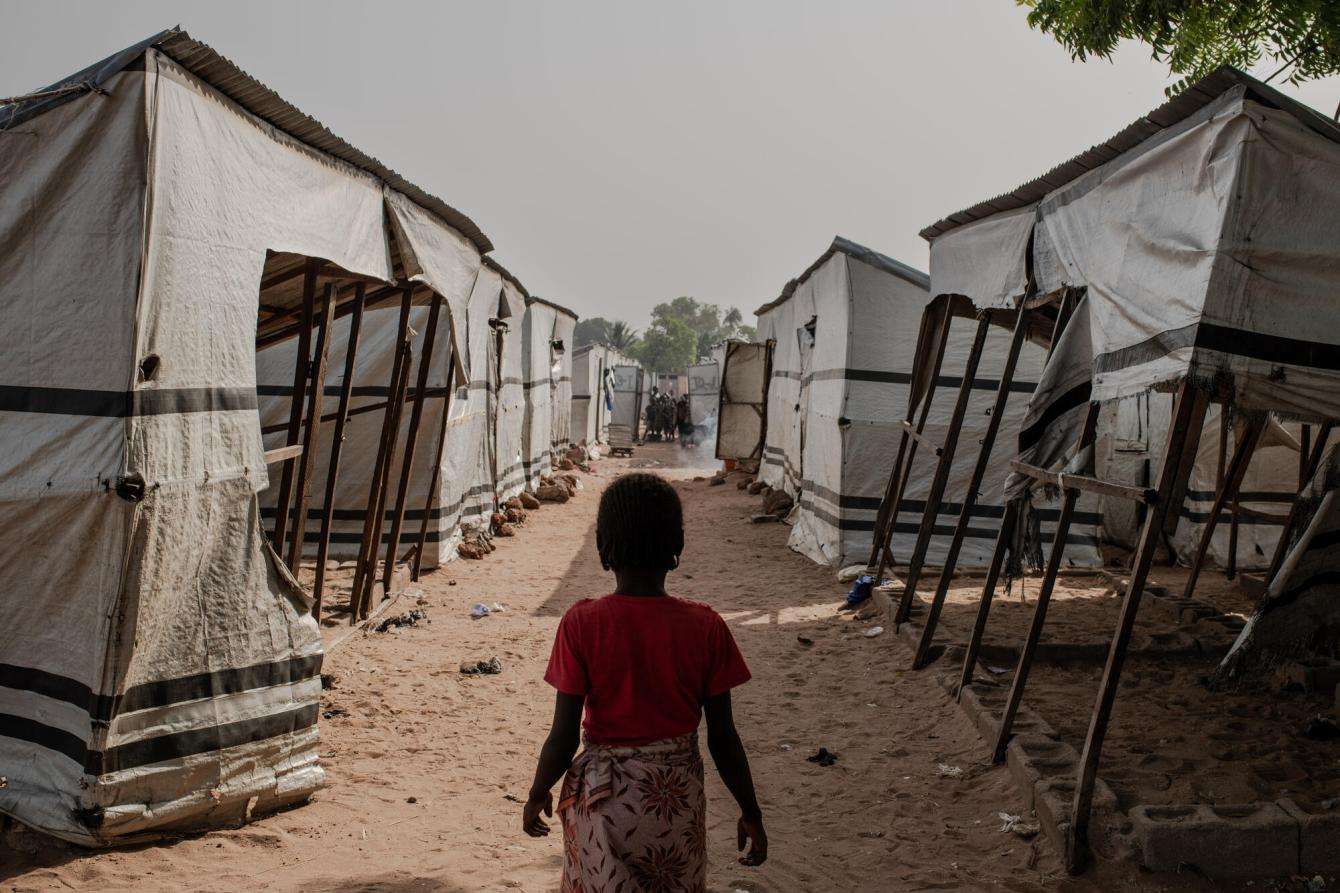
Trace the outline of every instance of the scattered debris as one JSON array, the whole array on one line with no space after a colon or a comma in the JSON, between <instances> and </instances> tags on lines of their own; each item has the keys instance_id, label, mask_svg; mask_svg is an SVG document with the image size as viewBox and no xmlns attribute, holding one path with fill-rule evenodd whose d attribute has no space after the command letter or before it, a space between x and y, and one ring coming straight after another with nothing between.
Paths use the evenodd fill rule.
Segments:
<instances>
[{"instance_id":1,"label":"scattered debris","mask_svg":"<svg viewBox=\"0 0 1340 893\"><path fill-rule=\"evenodd\" d=\"M1305 883L1305 889L1310 893L1321 893L1327 889L1327 885L1325 879L1320 875L1316 875L1309 879Z\"/></svg>"},{"instance_id":2,"label":"scattered debris","mask_svg":"<svg viewBox=\"0 0 1340 893\"><path fill-rule=\"evenodd\" d=\"M540 502L564 503L569 500L570 494L567 488L554 483L543 483L537 488L535 496Z\"/></svg>"},{"instance_id":3,"label":"scattered debris","mask_svg":"<svg viewBox=\"0 0 1340 893\"><path fill-rule=\"evenodd\" d=\"M859 832L858 837L865 839L881 839L885 837L885 832L881 831L862 831L864 832Z\"/></svg>"},{"instance_id":4,"label":"scattered debris","mask_svg":"<svg viewBox=\"0 0 1340 893\"><path fill-rule=\"evenodd\" d=\"M416 625L420 620L428 622L428 615L426 611L421 609L415 609L399 615L387 618L373 628L376 632L384 633L393 628Z\"/></svg>"},{"instance_id":5,"label":"scattered debris","mask_svg":"<svg viewBox=\"0 0 1340 893\"><path fill-rule=\"evenodd\" d=\"M560 460L557 467L561 470L569 471L574 469L576 467L574 462L570 459L566 457Z\"/></svg>"},{"instance_id":6,"label":"scattered debris","mask_svg":"<svg viewBox=\"0 0 1340 893\"><path fill-rule=\"evenodd\" d=\"M323 690L331 690L338 687L339 677L333 673L320 673L321 685Z\"/></svg>"},{"instance_id":7,"label":"scattered debris","mask_svg":"<svg viewBox=\"0 0 1340 893\"><path fill-rule=\"evenodd\" d=\"M524 524L527 517L527 512L521 508L508 507L505 512L506 519L509 524L516 525Z\"/></svg>"},{"instance_id":8,"label":"scattered debris","mask_svg":"<svg viewBox=\"0 0 1340 893\"><path fill-rule=\"evenodd\" d=\"M881 635L884 631L884 626L875 626L865 631L863 635L868 638L873 638Z\"/></svg>"},{"instance_id":9,"label":"scattered debris","mask_svg":"<svg viewBox=\"0 0 1340 893\"><path fill-rule=\"evenodd\" d=\"M797 635L797 639L798 643L804 646L808 647L814 645L814 640L810 638L803 635Z\"/></svg>"},{"instance_id":10,"label":"scattered debris","mask_svg":"<svg viewBox=\"0 0 1340 893\"><path fill-rule=\"evenodd\" d=\"M448 586L454 586L458 585L458 584L457 580L453 579L452 579L448 581Z\"/></svg>"},{"instance_id":11,"label":"scattered debris","mask_svg":"<svg viewBox=\"0 0 1340 893\"><path fill-rule=\"evenodd\" d=\"M502 673L502 664L496 656L488 660L468 661L460 663L460 673L466 675L494 675Z\"/></svg>"},{"instance_id":12,"label":"scattered debris","mask_svg":"<svg viewBox=\"0 0 1340 893\"><path fill-rule=\"evenodd\" d=\"M993 675L1002 675L1010 672L1010 668L1006 667L1000 667L989 665L985 665L986 670Z\"/></svg>"},{"instance_id":13,"label":"scattered debris","mask_svg":"<svg viewBox=\"0 0 1340 893\"><path fill-rule=\"evenodd\" d=\"M751 522L756 524L767 523L774 523L780 520L776 515L765 513L751 515Z\"/></svg>"},{"instance_id":14,"label":"scattered debris","mask_svg":"<svg viewBox=\"0 0 1340 893\"><path fill-rule=\"evenodd\" d=\"M946 778L957 778L962 776L963 772L962 767L952 765L944 763L939 763L937 769L939 777Z\"/></svg>"},{"instance_id":15,"label":"scattered debris","mask_svg":"<svg viewBox=\"0 0 1340 893\"><path fill-rule=\"evenodd\" d=\"M0 776L0 789L5 789L8 785L8 781L6 776Z\"/></svg>"},{"instance_id":16,"label":"scattered debris","mask_svg":"<svg viewBox=\"0 0 1340 893\"><path fill-rule=\"evenodd\" d=\"M470 616L474 619L480 619L490 614L491 610L488 605L481 603L477 603L470 609Z\"/></svg>"},{"instance_id":17,"label":"scattered debris","mask_svg":"<svg viewBox=\"0 0 1340 893\"><path fill-rule=\"evenodd\" d=\"M791 510L794 505L794 499L783 490L772 490L765 495L763 502L764 511L769 514L775 515L780 519L785 517Z\"/></svg>"},{"instance_id":18,"label":"scattered debris","mask_svg":"<svg viewBox=\"0 0 1340 893\"><path fill-rule=\"evenodd\" d=\"M726 476L718 474L710 478L708 482L709 486L718 486L726 484Z\"/></svg>"},{"instance_id":19,"label":"scattered debris","mask_svg":"<svg viewBox=\"0 0 1340 893\"><path fill-rule=\"evenodd\" d=\"M1002 820L1001 833L1011 833L1025 840L1030 840L1039 834L1040 827L1037 823L1025 821L1022 816L1014 815L1004 812L999 812L998 817Z\"/></svg>"},{"instance_id":20,"label":"scattered debris","mask_svg":"<svg viewBox=\"0 0 1340 893\"><path fill-rule=\"evenodd\" d=\"M831 752L825 747L820 747L816 753L806 758L807 762L815 763L821 766L827 767L835 764L838 758L837 755Z\"/></svg>"},{"instance_id":21,"label":"scattered debris","mask_svg":"<svg viewBox=\"0 0 1340 893\"><path fill-rule=\"evenodd\" d=\"M1303 735L1309 739L1321 741L1332 741L1340 739L1340 726L1335 721L1325 714L1318 714L1306 723L1302 731Z\"/></svg>"},{"instance_id":22,"label":"scattered debris","mask_svg":"<svg viewBox=\"0 0 1340 893\"><path fill-rule=\"evenodd\" d=\"M755 480L747 486L747 492L751 495L758 495L766 489L770 489L767 484L759 480Z\"/></svg>"},{"instance_id":23,"label":"scattered debris","mask_svg":"<svg viewBox=\"0 0 1340 893\"><path fill-rule=\"evenodd\" d=\"M855 579L852 587L846 595L846 606L850 608L860 605L870 599L873 591L874 578L867 574L862 574Z\"/></svg>"},{"instance_id":24,"label":"scattered debris","mask_svg":"<svg viewBox=\"0 0 1340 893\"><path fill-rule=\"evenodd\" d=\"M745 490L754 482L754 478L749 477L744 479L737 483L737 489L741 490Z\"/></svg>"},{"instance_id":25,"label":"scattered debris","mask_svg":"<svg viewBox=\"0 0 1340 893\"><path fill-rule=\"evenodd\" d=\"M413 796L406 797L406 802L410 804L414 804L418 802L417 797Z\"/></svg>"},{"instance_id":26,"label":"scattered debris","mask_svg":"<svg viewBox=\"0 0 1340 893\"><path fill-rule=\"evenodd\" d=\"M849 583L854 581L861 576L868 574L868 568L863 564L854 564L843 568L837 572L837 581L840 583Z\"/></svg>"},{"instance_id":27,"label":"scattered debris","mask_svg":"<svg viewBox=\"0 0 1340 893\"><path fill-rule=\"evenodd\" d=\"M516 803L520 803L524 802L520 798L509 793L504 795L504 799L510 802Z\"/></svg>"},{"instance_id":28,"label":"scattered debris","mask_svg":"<svg viewBox=\"0 0 1340 893\"><path fill-rule=\"evenodd\" d=\"M322 718L329 720L334 718L348 716L349 714L345 708L339 707L332 707L322 712Z\"/></svg>"},{"instance_id":29,"label":"scattered debris","mask_svg":"<svg viewBox=\"0 0 1340 893\"><path fill-rule=\"evenodd\" d=\"M784 752L789 752L793 750L793 745L784 743L780 745L780 750Z\"/></svg>"},{"instance_id":30,"label":"scattered debris","mask_svg":"<svg viewBox=\"0 0 1340 893\"><path fill-rule=\"evenodd\" d=\"M539 509L541 505L540 500L534 495L528 492L523 492L518 497L522 508L529 510Z\"/></svg>"}]
</instances>

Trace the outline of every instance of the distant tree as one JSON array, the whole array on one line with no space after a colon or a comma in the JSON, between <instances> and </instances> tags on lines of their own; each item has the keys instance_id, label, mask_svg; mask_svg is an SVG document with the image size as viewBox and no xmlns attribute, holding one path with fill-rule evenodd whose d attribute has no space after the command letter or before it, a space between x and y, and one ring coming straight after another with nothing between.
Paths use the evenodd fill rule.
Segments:
<instances>
[{"instance_id":1,"label":"distant tree","mask_svg":"<svg viewBox=\"0 0 1340 893\"><path fill-rule=\"evenodd\" d=\"M751 327L743 327L743 315L738 308L731 307L723 314L721 308L715 304L700 302L689 296L680 296L671 301L656 305L652 312L653 324L677 320L687 326L695 335L695 357L706 357L716 344L733 337L744 337L740 332Z\"/></svg>"},{"instance_id":2,"label":"distant tree","mask_svg":"<svg viewBox=\"0 0 1340 893\"><path fill-rule=\"evenodd\" d=\"M734 337L741 340L753 342L758 341L758 334L755 326L741 325L737 327Z\"/></svg>"},{"instance_id":3,"label":"distant tree","mask_svg":"<svg viewBox=\"0 0 1340 893\"><path fill-rule=\"evenodd\" d=\"M629 353L635 348L638 342L638 336L636 330L621 321L614 321L609 325L606 339L604 343L624 353Z\"/></svg>"},{"instance_id":4,"label":"distant tree","mask_svg":"<svg viewBox=\"0 0 1340 893\"><path fill-rule=\"evenodd\" d=\"M634 354L645 368L654 372L667 372L680 370L693 363L696 358L697 339L694 332L688 325L678 318L671 317L656 320L643 334Z\"/></svg>"},{"instance_id":5,"label":"distant tree","mask_svg":"<svg viewBox=\"0 0 1340 893\"><path fill-rule=\"evenodd\" d=\"M1016 0L1029 9L1028 22L1033 27L1053 36L1069 51L1073 59L1083 61L1093 56L1109 60L1121 40L1136 40L1150 45L1154 58L1182 77L1167 91L1171 95L1225 63L1246 70L1267 56L1279 65L1271 79L1289 69L1288 80L1293 83L1340 74L1340 4L1333 0L1240 0L1212 2L1205 0Z\"/></svg>"},{"instance_id":6,"label":"distant tree","mask_svg":"<svg viewBox=\"0 0 1340 893\"><path fill-rule=\"evenodd\" d=\"M604 344L608 342L610 322L602 317L593 317L580 320L575 327L573 339L574 347L580 347L590 344Z\"/></svg>"}]
</instances>

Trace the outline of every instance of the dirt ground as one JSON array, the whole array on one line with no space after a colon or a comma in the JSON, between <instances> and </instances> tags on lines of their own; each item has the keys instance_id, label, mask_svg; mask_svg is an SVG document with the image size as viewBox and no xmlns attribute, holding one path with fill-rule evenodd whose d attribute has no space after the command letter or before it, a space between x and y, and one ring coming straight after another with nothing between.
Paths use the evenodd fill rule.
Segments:
<instances>
[{"instance_id":1,"label":"dirt ground","mask_svg":"<svg viewBox=\"0 0 1340 893\"><path fill-rule=\"evenodd\" d=\"M545 891L555 889L561 860L560 837L532 840L519 832L520 809L552 710L553 693L541 679L557 621L573 600L609 591L593 547L599 489L630 466L649 468L676 480L686 506L687 550L671 591L710 603L727 618L755 675L736 695L737 721L749 751L771 839L771 859L757 870L735 864L733 803L709 768L710 886L719 891L1209 889L1191 877L1145 875L1128 866L1109 866L1079 880L1067 878L1045 839L1027 842L1000 830L999 812L1022 813L1022 802L1005 769L988 765L985 743L927 673L910 672L908 650L892 635L864 636L873 623L838 613L844 590L833 573L786 549L787 526L749 523L759 501L734 488L692 480L714 462L669 445L646 445L630 460L602 460L573 502L535 511L520 533L483 561L458 561L428 576L394 610L407 610L421 597L432 622L389 632L353 636L327 656L325 668L338 682L325 694L322 757L330 782L309 804L241 827L110 852L90 853L15 831L0 849L0 889L364 891ZM497 656L505 668L500 676L465 677L459 663ZM836 766L821 768L804 759L822 745L840 756ZM507 610L473 621L468 611L474 602L503 603ZM963 769L955 778L942 775L941 764Z\"/></svg>"}]
</instances>

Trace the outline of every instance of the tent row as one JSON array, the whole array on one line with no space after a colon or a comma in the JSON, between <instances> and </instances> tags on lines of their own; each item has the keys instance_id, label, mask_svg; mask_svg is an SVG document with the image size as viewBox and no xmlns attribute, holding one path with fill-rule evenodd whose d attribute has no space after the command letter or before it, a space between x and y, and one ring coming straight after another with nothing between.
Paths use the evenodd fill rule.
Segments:
<instances>
[{"instance_id":1,"label":"tent row","mask_svg":"<svg viewBox=\"0 0 1340 893\"><path fill-rule=\"evenodd\" d=\"M1340 126L1236 69L1224 67L1111 138L1026 185L945 218L921 232L931 246L929 278L841 239L758 314L761 345L738 345L743 379L757 383L758 349L771 373L750 393L732 394L733 358L727 351L722 406L765 400L760 477L796 497L790 545L818 561L900 568L891 621L921 623L913 667L926 667L949 582L960 567L986 567L976 622L964 653L958 691L970 687L997 584L1031 565L1043 573L1027 640L1023 643L992 755L1004 759L1056 580L1066 566L1099 561L1105 543L1134 552L1107 659L1074 775L1065 856L1072 870L1086 864L1097 770L1148 573L1157 552L1191 565L1183 596L1190 597L1207 563L1262 570L1266 592L1217 674L1221 682L1263 672L1287 658L1336 653L1340 623L1333 552L1340 449L1328 441L1340 411L1340 267ZM722 434L739 451L749 444L754 422L742 411Z\"/></svg>"},{"instance_id":2,"label":"tent row","mask_svg":"<svg viewBox=\"0 0 1340 893\"><path fill-rule=\"evenodd\" d=\"M0 600L0 810L55 836L88 845L128 842L170 830L215 825L304 800L324 782L316 750L322 644L316 616L327 557L358 560L348 617L363 618L392 586L398 565L419 571L448 559L463 528L482 528L500 501L535 483L570 439L572 312L532 295L490 254L494 246L471 219L348 144L188 33L172 28L0 109L0 291L9 322L0 329L0 495L7 530L0 540L0 583L24 597ZM320 557L311 590L297 581L303 557Z\"/></svg>"}]
</instances>

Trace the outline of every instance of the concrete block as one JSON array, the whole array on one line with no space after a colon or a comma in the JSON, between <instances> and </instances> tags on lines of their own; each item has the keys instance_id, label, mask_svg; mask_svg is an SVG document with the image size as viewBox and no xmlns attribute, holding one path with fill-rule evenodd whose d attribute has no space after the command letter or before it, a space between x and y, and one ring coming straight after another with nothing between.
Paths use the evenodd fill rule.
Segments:
<instances>
[{"instance_id":1,"label":"concrete block","mask_svg":"<svg viewBox=\"0 0 1340 893\"><path fill-rule=\"evenodd\" d=\"M1282 809L1296 820L1299 826L1299 873L1308 876L1320 874L1327 876L1340 875L1340 811L1307 810L1290 799L1282 799L1276 802Z\"/></svg>"},{"instance_id":2,"label":"concrete block","mask_svg":"<svg viewBox=\"0 0 1340 893\"><path fill-rule=\"evenodd\" d=\"M1299 822L1276 803L1254 803L1237 806L1138 806L1131 811L1132 831L1146 868L1156 871L1173 871L1188 865L1212 878L1256 878L1298 874L1300 861Z\"/></svg>"}]
</instances>

